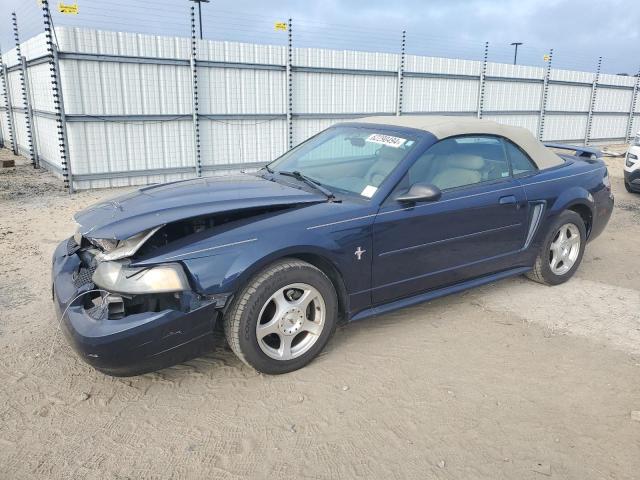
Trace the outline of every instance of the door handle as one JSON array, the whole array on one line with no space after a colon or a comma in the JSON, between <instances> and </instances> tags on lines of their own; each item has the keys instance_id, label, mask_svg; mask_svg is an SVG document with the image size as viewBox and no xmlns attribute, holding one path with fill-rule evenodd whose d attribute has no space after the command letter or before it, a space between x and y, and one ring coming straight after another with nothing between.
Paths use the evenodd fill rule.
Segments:
<instances>
[{"instance_id":1,"label":"door handle","mask_svg":"<svg viewBox=\"0 0 640 480\"><path fill-rule=\"evenodd\" d=\"M510 195L506 196L500 197L499 202L500 205L515 204L516 202L516 197L513 195Z\"/></svg>"}]
</instances>

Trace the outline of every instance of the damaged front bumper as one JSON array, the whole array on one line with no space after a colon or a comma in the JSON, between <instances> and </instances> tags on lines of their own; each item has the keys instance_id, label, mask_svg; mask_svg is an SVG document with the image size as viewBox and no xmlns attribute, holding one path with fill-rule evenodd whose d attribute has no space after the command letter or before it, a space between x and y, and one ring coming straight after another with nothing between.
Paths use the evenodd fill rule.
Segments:
<instances>
[{"instance_id":1,"label":"damaged front bumper","mask_svg":"<svg viewBox=\"0 0 640 480\"><path fill-rule=\"evenodd\" d=\"M52 270L52 292L58 320L63 313L62 328L70 343L82 359L99 370L109 374L121 376L134 375L158 369L184 360L204 338L211 334L216 322L221 315L220 300L199 299L186 308L178 306L173 308L158 302L154 311L144 311L139 306L130 314L123 307L119 296L97 292L92 280L93 268L85 263L78 254L78 246L72 238L61 243L54 252ZM110 304L102 300L106 297L115 301Z\"/></svg>"}]
</instances>

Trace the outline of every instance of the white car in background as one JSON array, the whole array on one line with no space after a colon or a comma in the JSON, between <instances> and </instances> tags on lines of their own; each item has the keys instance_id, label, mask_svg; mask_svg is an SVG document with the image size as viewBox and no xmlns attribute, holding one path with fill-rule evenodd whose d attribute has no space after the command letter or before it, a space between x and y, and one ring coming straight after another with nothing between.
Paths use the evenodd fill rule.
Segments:
<instances>
[{"instance_id":1,"label":"white car in background","mask_svg":"<svg viewBox=\"0 0 640 480\"><path fill-rule=\"evenodd\" d=\"M638 132L630 145L627 152L624 165L624 180L626 191L631 192L640 193L640 132Z\"/></svg>"}]
</instances>

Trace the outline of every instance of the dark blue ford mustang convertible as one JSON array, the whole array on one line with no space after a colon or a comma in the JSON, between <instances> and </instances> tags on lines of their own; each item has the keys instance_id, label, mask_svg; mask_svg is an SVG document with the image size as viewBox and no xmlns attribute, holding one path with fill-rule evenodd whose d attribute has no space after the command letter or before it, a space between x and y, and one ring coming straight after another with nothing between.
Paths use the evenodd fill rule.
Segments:
<instances>
[{"instance_id":1,"label":"dark blue ford mustang convertible","mask_svg":"<svg viewBox=\"0 0 640 480\"><path fill-rule=\"evenodd\" d=\"M262 372L274 374L300 369L322 351L339 322L362 319L510 276L524 274L538 282L553 285L567 281L579 267L586 243L602 233L612 212L613 200L606 165L588 149L574 148L578 155L559 155L536 140L527 130L482 120L448 117L376 117L337 125L318 134L255 173L232 177L205 178L151 186L77 213L78 233L58 246L53 259L53 294L67 337L82 358L96 368L111 375L133 375L174 363L200 340L211 335L217 323L223 327L230 346L242 361Z\"/></svg>"}]
</instances>

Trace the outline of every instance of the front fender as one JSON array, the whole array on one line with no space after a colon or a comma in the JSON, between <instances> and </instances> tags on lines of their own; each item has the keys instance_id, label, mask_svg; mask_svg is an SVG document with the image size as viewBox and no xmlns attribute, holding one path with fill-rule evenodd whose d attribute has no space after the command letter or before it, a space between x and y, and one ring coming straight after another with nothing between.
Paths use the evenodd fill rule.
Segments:
<instances>
[{"instance_id":1,"label":"front fender","mask_svg":"<svg viewBox=\"0 0 640 480\"><path fill-rule=\"evenodd\" d=\"M320 257L329 262L342 275L339 263L336 261L334 252L325 248L305 244L273 249L267 252L259 245L254 248L249 247L233 252L226 252L211 256L185 260L183 263L195 282L195 290L206 295L221 293L230 293L235 292L244 286L252 276L270 264L282 258L291 256L312 255Z\"/></svg>"}]
</instances>

